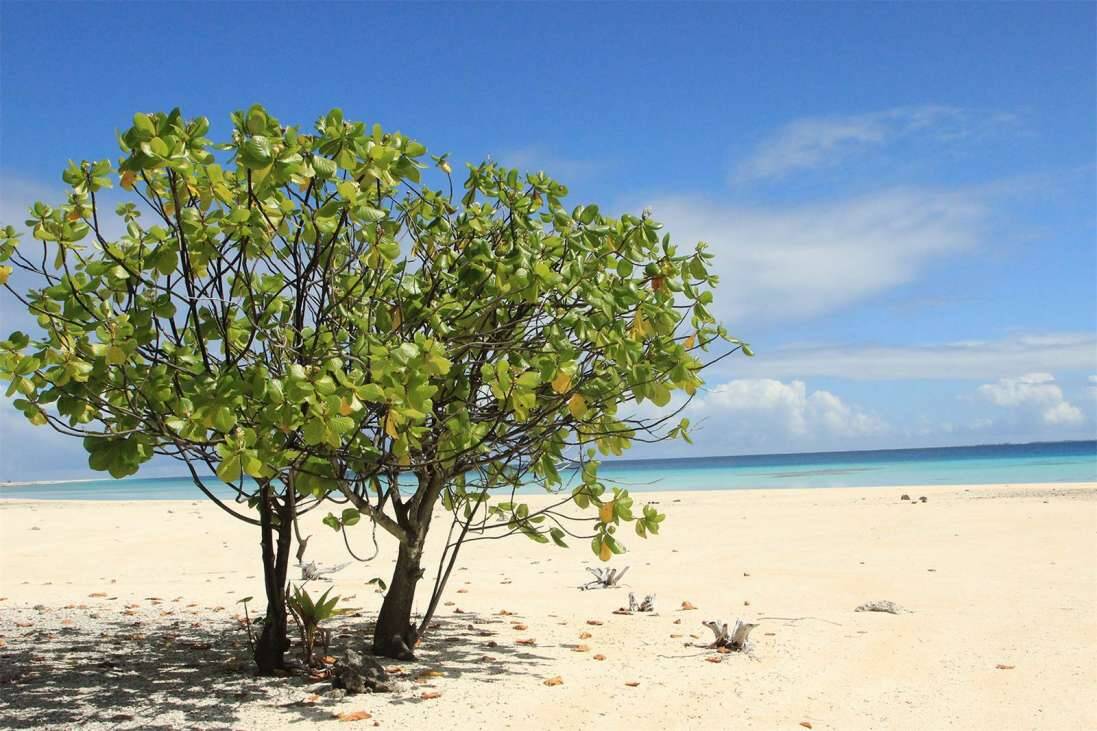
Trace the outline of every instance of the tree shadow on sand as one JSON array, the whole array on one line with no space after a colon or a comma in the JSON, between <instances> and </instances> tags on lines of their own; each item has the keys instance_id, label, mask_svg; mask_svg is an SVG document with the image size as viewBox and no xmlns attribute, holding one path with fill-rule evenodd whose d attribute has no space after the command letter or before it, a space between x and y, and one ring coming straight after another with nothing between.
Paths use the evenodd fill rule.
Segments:
<instances>
[{"instance_id":1,"label":"tree shadow on sand","mask_svg":"<svg viewBox=\"0 0 1097 731\"><path fill-rule=\"evenodd\" d=\"M35 612L10 608L0 613L0 634L5 644L0 650L0 729L86 726L125 729L234 728L245 707L258 705L287 715L286 722L331 720L333 700L324 695L332 685L301 674L259 679L253 674L246 632L231 618L201 621L201 615L178 618L109 619L76 613ZM497 682L502 676L533 675L548 660L531 647L517 645L510 626L499 617L463 613L438 620L417 650L417 661L384 663L392 672L393 692L371 696L373 705L423 702L422 693L444 689L447 679L471 676L478 682ZM332 623L331 654L340 658L348 647L363 651L372 629L359 618L344 617Z\"/></svg>"}]
</instances>

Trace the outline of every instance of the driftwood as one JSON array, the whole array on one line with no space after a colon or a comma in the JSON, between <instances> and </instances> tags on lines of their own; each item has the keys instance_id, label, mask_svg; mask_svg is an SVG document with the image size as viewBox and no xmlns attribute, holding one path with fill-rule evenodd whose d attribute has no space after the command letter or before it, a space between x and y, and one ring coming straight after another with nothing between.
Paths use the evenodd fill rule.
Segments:
<instances>
[{"instance_id":1,"label":"driftwood","mask_svg":"<svg viewBox=\"0 0 1097 731\"><path fill-rule=\"evenodd\" d=\"M857 607L854 611L859 612L877 612L895 614L911 613L911 611L902 607L891 601L887 600L874 601L863 604Z\"/></svg>"},{"instance_id":2,"label":"driftwood","mask_svg":"<svg viewBox=\"0 0 1097 731\"><path fill-rule=\"evenodd\" d=\"M595 588L616 588L630 567L626 567L619 571L615 568L598 569L587 567L587 571L591 573L595 578L578 588L585 590Z\"/></svg>"},{"instance_id":3,"label":"driftwood","mask_svg":"<svg viewBox=\"0 0 1097 731\"><path fill-rule=\"evenodd\" d=\"M759 625L752 623L745 623L736 618L734 628L729 632L727 623L722 623L718 621L706 621L701 623L712 631L715 637L714 642L709 646L717 649L724 648L735 651L741 651L746 648L750 632Z\"/></svg>"},{"instance_id":4,"label":"driftwood","mask_svg":"<svg viewBox=\"0 0 1097 731\"><path fill-rule=\"evenodd\" d=\"M340 564L335 566L325 567L319 565L313 561L300 564L302 575L301 579L305 581L314 580L331 580L326 578L327 575L337 572L350 565L349 563Z\"/></svg>"}]
</instances>

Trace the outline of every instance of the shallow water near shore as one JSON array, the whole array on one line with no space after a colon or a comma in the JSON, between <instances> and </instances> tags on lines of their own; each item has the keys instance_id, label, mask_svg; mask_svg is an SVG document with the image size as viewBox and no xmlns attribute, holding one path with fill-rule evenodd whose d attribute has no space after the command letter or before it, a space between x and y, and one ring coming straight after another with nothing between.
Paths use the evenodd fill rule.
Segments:
<instances>
[{"instance_id":1,"label":"shallow water near shore","mask_svg":"<svg viewBox=\"0 0 1097 731\"><path fill-rule=\"evenodd\" d=\"M896 486L913 485L1012 484L1089 482L1097 480L1097 441L1043 443L940 448L666 459L604 461L599 471L604 482L638 492L649 491ZM101 500L194 499L203 497L189 477L88 480L31 484L8 484L0 486L0 498L17 499ZM211 477L206 483L222 498L232 498L235 491ZM561 470L566 483L578 484L573 471ZM531 486L530 493L541 489Z\"/></svg>"}]
</instances>

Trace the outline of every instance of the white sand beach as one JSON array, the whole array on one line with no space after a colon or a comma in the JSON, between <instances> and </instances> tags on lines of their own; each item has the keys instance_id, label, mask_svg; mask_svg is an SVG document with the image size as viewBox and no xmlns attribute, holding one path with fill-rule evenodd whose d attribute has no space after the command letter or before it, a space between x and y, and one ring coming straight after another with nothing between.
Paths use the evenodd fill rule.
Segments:
<instances>
[{"instance_id":1,"label":"white sand beach","mask_svg":"<svg viewBox=\"0 0 1097 731\"><path fill-rule=\"evenodd\" d=\"M517 538L468 545L437 617L438 627L422 642L417 662L387 663L397 673L395 693L328 698L324 685L301 678L254 679L248 672L246 635L237 621L238 599L252 594L251 612L263 610L257 533L203 500L126 502L0 501L0 727L291 729L306 720L342 727L625 729L1097 729L1097 483L1072 485L874 488L636 494L638 504L651 499L668 515L662 535L644 541L632 535L613 565L630 566L625 589L578 591L587 567L600 565L583 541L566 550ZM331 654L364 645L381 597L367 580L389 575L393 544L382 537L382 555L334 574L335 591L360 615L339 619ZM749 653L719 655L701 646L712 639L701 620L757 621ZM329 565L348 561L340 537L309 516L309 558ZM616 615L629 593L657 595L654 615ZM904 614L854 612L858 604L888 599L911 611ZM360 553L373 550L365 524L352 536ZM370 718L346 723L336 716L364 710Z\"/></svg>"}]
</instances>

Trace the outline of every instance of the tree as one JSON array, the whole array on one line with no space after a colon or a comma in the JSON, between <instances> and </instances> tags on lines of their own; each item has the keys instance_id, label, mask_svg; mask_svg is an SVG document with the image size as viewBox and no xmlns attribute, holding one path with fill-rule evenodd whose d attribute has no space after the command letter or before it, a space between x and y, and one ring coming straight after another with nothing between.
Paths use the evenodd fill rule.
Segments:
<instances>
[{"instance_id":1,"label":"tree","mask_svg":"<svg viewBox=\"0 0 1097 731\"><path fill-rule=\"evenodd\" d=\"M0 240L0 280L37 318L40 334L15 333L0 343L0 370L27 419L84 439L91 467L124 478L156 454L183 460L198 487L229 514L259 527L268 607L256 657L261 673L282 667L286 647L286 577L296 518L326 501L350 505L324 521L338 530L365 518L399 541L396 566L376 624L373 650L389 656L409 655L418 635L410 617L432 515L440 502L456 518L427 614L432 613L462 542L512 532L561 544L572 531L558 505L532 511L512 496L519 485L537 482L597 516L586 519L594 551L604 559L623 550L614 534L622 522L633 522L639 535L657 531L661 516L650 506L634 517L627 491L608 491L598 477L596 454L619 454L634 440L686 436L688 421L635 416L634 406L647 400L665 407L676 390L691 396L700 385L701 353L721 339L750 353L713 321L706 247L682 254L649 215L609 217L593 205L564 209L565 187L541 173L524 175L489 162L469 167L462 198L456 202L447 156L431 156L438 187L422 183L427 149L409 137L328 113L309 135L256 107L232 115L232 136L224 145L210 142L206 118L184 120L179 111L137 115L121 138L122 160L72 163L63 176L71 191L61 206L33 205L27 223L41 251L26 250L10 225ZM126 199L114 208L123 231L111 236L101 198L116 179ZM207 483L209 471L236 489L235 501L221 501ZM569 458L577 465L578 485L566 485L558 466ZM20 294L7 280L16 272L37 285ZM502 489L513 497L501 503L488 498Z\"/></svg>"}]
</instances>

